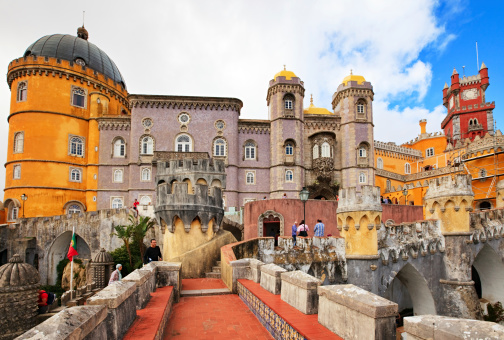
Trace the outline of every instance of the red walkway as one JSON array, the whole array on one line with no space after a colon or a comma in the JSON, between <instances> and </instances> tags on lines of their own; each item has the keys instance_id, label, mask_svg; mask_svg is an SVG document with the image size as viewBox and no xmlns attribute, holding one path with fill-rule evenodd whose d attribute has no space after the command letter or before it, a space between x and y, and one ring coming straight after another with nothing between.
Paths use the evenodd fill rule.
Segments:
<instances>
[{"instance_id":1,"label":"red walkway","mask_svg":"<svg viewBox=\"0 0 504 340\"><path fill-rule=\"evenodd\" d=\"M182 290L193 290L212 289L227 288L227 287L221 279L209 278L198 278L196 279L182 279Z\"/></svg>"}]
</instances>

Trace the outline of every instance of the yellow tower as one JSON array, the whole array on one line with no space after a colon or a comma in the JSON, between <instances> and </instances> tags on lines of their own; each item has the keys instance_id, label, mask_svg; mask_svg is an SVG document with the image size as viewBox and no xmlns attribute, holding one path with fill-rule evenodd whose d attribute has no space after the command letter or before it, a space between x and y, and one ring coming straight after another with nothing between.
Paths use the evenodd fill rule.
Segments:
<instances>
[{"instance_id":1,"label":"yellow tower","mask_svg":"<svg viewBox=\"0 0 504 340\"><path fill-rule=\"evenodd\" d=\"M57 34L42 37L28 47L23 57L14 60L9 64L7 79L11 92L8 145L4 202L7 209L7 220L12 221L20 217L50 216L96 209L96 197L97 191L99 134L97 117L130 114L125 83L116 65L103 51L88 41L88 32L81 26L77 36Z\"/></svg>"}]
</instances>

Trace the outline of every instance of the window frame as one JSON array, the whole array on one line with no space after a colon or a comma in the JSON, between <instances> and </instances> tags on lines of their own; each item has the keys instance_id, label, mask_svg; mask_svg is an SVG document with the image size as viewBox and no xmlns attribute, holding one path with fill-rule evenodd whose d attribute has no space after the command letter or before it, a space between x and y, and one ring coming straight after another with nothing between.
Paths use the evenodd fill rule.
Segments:
<instances>
[{"instance_id":1,"label":"window frame","mask_svg":"<svg viewBox=\"0 0 504 340\"><path fill-rule=\"evenodd\" d=\"M319 150L319 146L316 144L314 144L312 150L312 159L314 160L319 158L320 156Z\"/></svg>"},{"instance_id":2,"label":"window frame","mask_svg":"<svg viewBox=\"0 0 504 340\"><path fill-rule=\"evenodd\" d=\"M377 160L377 169L383 169L384 167L384 163L382 158L380 157L378 157Z\"/></svg>"},{"instance_id":3,"label":"window frame","mask_svg":"<svg viewBox=\"0 0 504 340\"><path fill-rule=\"evenodd\" d=\"M141 206L151 206L152 204L153 198L152 200L152 195L141 195L138 200ZM142 201L144 198L148 198L149 200L149 204L143 204Z\"/></svg>"},{"instance_id":4,"label":"window frame","mask_svg":"<svg viewBox=\"0 0 504 340\"><path fill-rule=\"evenodd\" d=\"M122 168L113 168L112 173L112 182L115 183L123 183L124 181L124 169ZM116 177L116 173L119 172L121 173L121 177L120 180L117 180Z\"/></svg>"},{"instance_id":5,"label":"window frame","mask_svg":"<svg viewBox=\"0 0 504 340\"><path fill-rule=\"evenodd\" d=\"M126 156L126 142L124 138L120 136L119 136L115 138L114 139L112 143L112 157L115 158L125 158ZM117 149L115 148L119 147L119 154L116 154ZM119 145L116 143L123 141Z\"/></svg>"},{"instance_id":6,"label":"window frame","mask_svg":"<svg viewBox=\"0 0 504 340\"><path fill-rule=\"evenodd\" d=\"M80 183L82 183L83 177L83 170L82 168L74 167L69 167L69 182ZM74 178L74 174L78 174L78 178L76 179Z\"/></svg>"},{"instance_id":7,"label":"window frame","mask_svg":"<svg viewBox=\"0 0 504 340\"><path fill-rule=\"evenodd\" d=\"M285 155L290 156L292 156L294 153L294 144L291 142L287 142L284 149ZM289 152L290 150L290 154Z\"/></svg>"},{"instance_id":8,"label":"window frame","mask_svg":"<svg viewBox=\"0 0 504 340\"><path fill-rule=\"evenodd\" d=\"M323 142L321 146L321 152L320 154L322 158L330 158L331 156L331 145L327 142ZM325 150L328 154L327 156L323 154Z\"/></svg>"},{"instance_id":9,"label":"window frame","mask_svg":"<svg viewBox=\"0 0 504 340\"><path fill-rule=\"evenodd\" d=\"M363 146L359 146L358 153L359 157L362 158L366 158L367 156L367 149Z\"/></svg>"},{"instance_id":10,"label":"window frame","mask_svg":"<svg viewBox=\"0 0 504 340\"><path fill-rule=\"evenodd\" d=\"M183 133L178 135L177 135L175 139L175 150L173 151L177 152L193 152L193 141L192 137L188 134L187 133ZM190 142L179 142L179 138L181 138L182 137L188 137L189 141ZM181 147L181 150L179 151L179 143ZM188 148L184 148L184 146L188 146Z\"/></svg>"},{"instance_id":11,"label":"window frame","mask_svg":"<svg viewBox=\"0 0 504 340\"><path fill-rule=\"evenodd\" d=\"M257 160L257 144L256 142L252 140L249 140L244 143L244 160ZM247 157L247 151L249 151L249 157ZM253 153L253 157L250 157L250 154Z\"/></svg>"},{"instance_id":12,"label":"window frame","mask_svg":"<svg viewBox=\"0 0 504 340\"><path fill-rule=\"evenodd\" d=\"M225 139L221 137L219 137L215 139L213 143L213 155L216 157L226 157L227 155L227 143ZM219 154L219 147L221 150L222 154ZM223 143L219 143L219 141L221 142Z\"/></svg>"},{"instance_id":13,"label":"window frame","mask_svg":"<svg viewBox=\"0 0 504 340\"><path fill-rule=\"evenodd\" d=\"M255 185L256 183L256 179L255 181L256 176L256 172L253 170L248 170L246 171L245 172L245 181L246 185ZM252 180L250 183L249 178L249 173L251 176Z\"/></svg>"},{"instance_id":14,"label":"window frame","mask_svg":"<svg viewBox=\"0 0 504 340\"><path fill-rule=\"evenodd\" d=\"M140 181L143 182L151 182L152 180L152 167L145 166L140 168ZM148 173L148 179L144 179L144 173Z\"/></svg>"},{"instance_id":15,"label":"window frame","mask_svg":"<svg viewBox=\"0 0 504 340\"><path fill-rule=\"evenodd\" d=\"M360 172L359 175L359 184L363 184L367 183L367 177L365 173L364 172Z\"/></svg>"},{"instance_id":16,"label":"window frame","mask_svg":"<svg viewBox=\"0 0 504 340\"><path fill-rule=\"evenodd\" d=\"M28 82L26 79L25 81L21 81L17 84L16 97L16 102L26 102L27 100L27 94Z\"/></svg>"},{"instance_id":17,"label":"window frame","mask_svg":"<svg viewBox=\"0 0 504 340\"><path fill-rule=\"evenodd\" d=\"M426 158L431 157L433 157L435 155L435 151L434 147L429 147L431 148L427 148L425 154L426 154Z\"/></svg>"},{"instance_id":18,"label":"window frame","mask_svg":"<svg viewBox=\"0 0 504 340\"><path fill-rule=\"evenodd\" d=\"M15 133L14 132L13 149L13 153L15 154L19 154L24 152L24 131L19 131ZM18 145L22 144L21 145L21 146Z\"/></svg>"},{"instance_id":19,"label":"window frame","mask_svg":"<svg viewBox=\"0 0 504 340\"><path fill-rule=\"evenodd\" d=\"M71 214L80 213L82 212L82 208L79 204L73 203L69 205L66 209L66 214ZM78 209L78 211L69 211L73 208L71 207L77 207Z\"/></svg>"},{"instance_id":20,"label":"window frame","mask_svg":"<svg viewBox=\"0 0 504 340\"><path fill-rule=\"evenodd\" d=\"M153 155L154 153L155 142L153 137L149 135L144 135L140 137L140 155ZM145 153L144 150L144 144L145 146ZM149 151L149 147L150 145L150 150ZM144 141L147 140L149 141ZM150 144L149 143L150 140Z\"/></svg>"},{"instance_id":21,"label":"window frame","mask_svg":"<svg viewBox=\"0 0 504 340\"><path fill-rule=\"evenodd\" d=\"M111 196L110 199L110 205L111 209L121 209L125 207L124 201L124 197L122 196ZM119 207L114 207L114 202L116 199L121 201L120 202L121 206Z\"/></svg>"},{"instance_id":22,"label":"window frame","mask_svg":"<svg viewBox=\"0 0 504 340\"><path fill-rule=\"evenodd\" d=\"M21 179L21 173L22 167L21 169L21 164L14 164L13 167L13 180L17 180Z\"/></svg>"},{"instance_id":23,"label":"window frame","mask_svg":"<svg viewBox=\"0 0 504 340\"><path fill-rule=\"evenodd\" d=\"M411 167L410 163L405 163L404 166L404 170L405 174L411 174Z\"/></svg>"},{"instance_id":24,"label":"window frame","mask_svg":"<svg viewBox=\"0 0 504 340\"><path fill-rule=\"evenodd\" d=\"M86 143L85 142L85 138L77 135L73 135L69 134L68 141L68 154L69 156L85 158L85 147ZM75 154L72 149L73 147L74 139L78 139L81 143L74 142L76 143L75 148ZM79 143L81 147L80 153L78 152L79 150Z\"/></svg>"},{"instance_id":25,"label":"window frame","mask_svg":"<svg viewBox=\"0 0 504 340\"><path fill-rule=\"evenodd\" d=\"M11 203L8 208L8 212L7 221L16 221L18 218L19 220L19 207L15 206L15 204L13 203ZM14 211L15 213L15 218L14 215Z\"/></svg>"},{"instance_id":26,"label":"window frame","mask_svg":"<svg viewBox=\"0 0 504 340\"><path fill-rule=\"evenodd\" d=\"M88 93L86 89L82 87L72 85L71 90L71 95L70 97L71 105L82 109L86 109L87 107L87 101ZM75 95L84 97L83 98L83 106L79 105L75 102ZM80 92L79 94L76 92Z\"/></svg>"},{"instance_id":27,"label":"window frame","mask_svg":"<svg viewBox=\"0 0 504 340\"><path fill-rule=\"evenodd\" d=\"M292 183L290 182L294 182L294 171L291 169L286 169L285 172L285 177L284 175L285 182ZM289 174L290 172L290 179L288 178Z\"/></svg>"}]
</instances>

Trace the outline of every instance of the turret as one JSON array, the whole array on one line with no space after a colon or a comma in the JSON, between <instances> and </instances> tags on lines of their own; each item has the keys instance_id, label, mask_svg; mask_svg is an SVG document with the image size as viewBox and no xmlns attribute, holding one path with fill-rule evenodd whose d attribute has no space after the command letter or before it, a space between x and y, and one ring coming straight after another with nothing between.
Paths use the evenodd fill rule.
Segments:
<instances>
[{"instance_id":1,"label":"turret","mask_svg":"<svg viewBox=\"0 0 504 340\"><path fill-rule=\"evenodd\" d=\"M484 62L483 62L479 71L479 73L481 80L481 88L484 90L482 91L486 91L486 89L489 85L488 69L485 64Z\"/></svg>"}]
</instances>

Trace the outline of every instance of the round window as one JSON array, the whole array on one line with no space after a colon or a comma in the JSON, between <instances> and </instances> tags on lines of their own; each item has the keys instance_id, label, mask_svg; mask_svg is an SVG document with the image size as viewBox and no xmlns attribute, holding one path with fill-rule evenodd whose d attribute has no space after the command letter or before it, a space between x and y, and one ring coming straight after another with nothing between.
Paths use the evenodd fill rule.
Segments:
<instances>
[{"instance_id":1,"label":"round window","mask_svg":"<svg viewBox=\"0 0 504 340\"><path fill-rule=\"evenodd\" d=\"M76 58L75 61L75 63L79 65L84 66L86 65L85 61L81 58Z\"/></svg>"},{"instance_id":2,"label":"round window","mask_svg":"<svg viewBox=\"0 0 504 340\"><path fill-rule=\"evenodd\" d=\"M182 123L187 123L189 120L189 115L184 113L179 116L179 121Z\"/></svg>"},{"instance_id":3,"label":"round window","mask_svg":"<svg viewBox=\"0 0 504 340\"><path fill-rule=\"evenodd\" d=\"M149 118L144 119L142 122L142 126L143 124L144 128L149 128L151 127L153 123L151 119Z\"/></svg>"},{"instance_id":4,"label":"round window","mask_svg":"<svg viewBox=\"0 0 504 340\"><path fill-rule=\"evenodd\" d=\"M225 125L224 121L220 120L218 120L215 124L216 128L220 130L224 129Z\"/></svg>"}]
</instances>

